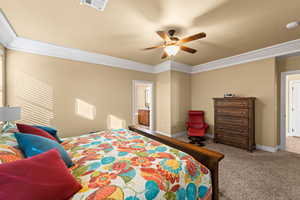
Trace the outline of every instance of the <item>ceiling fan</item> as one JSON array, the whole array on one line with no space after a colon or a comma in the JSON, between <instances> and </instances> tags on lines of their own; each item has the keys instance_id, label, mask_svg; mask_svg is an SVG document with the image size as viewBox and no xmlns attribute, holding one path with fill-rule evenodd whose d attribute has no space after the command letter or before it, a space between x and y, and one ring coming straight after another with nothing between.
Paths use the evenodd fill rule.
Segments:
<instances>
[{"instance_id":1,"label":"ceiling fan","mask_svg":"<svg viewBox=\"0 0 300 200\"><path fill-rule=\"evenodd\" d=\"M169 56L175 56L178 52L180 50L193 54L197 52L197 50L182 45L182 44L196 40L207 37L206 36L206 33L202 32L191 36L180 39L179 37L174 36L176 32L176 31L172 29L170 29L167 34L165 31L159 31L155 32L164 40L164 43L160 45L155 46L143 49L141 50L149 50L159 48L164 48L164 52L161 58L163 59Z\"/></svg>"}]
</instances>

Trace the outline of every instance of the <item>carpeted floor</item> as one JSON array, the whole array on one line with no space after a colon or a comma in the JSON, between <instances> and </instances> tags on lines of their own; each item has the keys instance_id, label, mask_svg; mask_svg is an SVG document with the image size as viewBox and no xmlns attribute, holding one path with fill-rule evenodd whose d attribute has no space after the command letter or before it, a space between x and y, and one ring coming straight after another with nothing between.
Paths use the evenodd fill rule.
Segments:
<instances>
[{"instance_id":1,"label":"carpeted floor","mask_svg":"<svg viewBox=\"0 0 300 200\"><path fill-rule=\"evenodd\" d=\"M220 192L221 200L300 200L300 155L282 151L275 153L264 152L258 150L253 153L250 153L244 150L220 144L216 144L209 141L204 148L206 148L223 153L225 157L220 164ZM180 137L179 140L187 141L186 137Z\"/></svg>"}]
</instances>

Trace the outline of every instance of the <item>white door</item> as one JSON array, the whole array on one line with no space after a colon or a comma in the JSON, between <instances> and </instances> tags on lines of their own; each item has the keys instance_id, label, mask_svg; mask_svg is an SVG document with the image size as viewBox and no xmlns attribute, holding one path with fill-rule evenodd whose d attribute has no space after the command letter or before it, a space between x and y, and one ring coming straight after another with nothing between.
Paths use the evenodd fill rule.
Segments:
<instances>
[{"instance_id":1,"label":"white door","mask_svg":"<svg viewBox=\"0 0 300 200\"><path fill-rule=\"evenodd\" d=\"M289 122L290 120L289 131L292 136L299 136L300 138L300 81L292 81L290 87L290 117Z\"/></svg>"}]
</instances>

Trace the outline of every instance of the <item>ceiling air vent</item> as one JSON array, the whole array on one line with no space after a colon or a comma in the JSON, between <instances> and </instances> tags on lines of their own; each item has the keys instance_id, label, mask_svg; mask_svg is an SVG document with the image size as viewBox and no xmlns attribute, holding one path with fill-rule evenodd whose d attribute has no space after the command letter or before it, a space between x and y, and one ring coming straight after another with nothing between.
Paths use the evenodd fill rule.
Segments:
<instances>
[{"instance_id":1,"label":"ceiling air vent","mask_svg":"<svg viewBox=\"0 0 300 200\"><path fill-rule=\"evenodd\" d=\"M103 11L106 5L108 0L80 0L80 3L83 4L87 5L101 11Z\"/></svg>"}]
</instances>

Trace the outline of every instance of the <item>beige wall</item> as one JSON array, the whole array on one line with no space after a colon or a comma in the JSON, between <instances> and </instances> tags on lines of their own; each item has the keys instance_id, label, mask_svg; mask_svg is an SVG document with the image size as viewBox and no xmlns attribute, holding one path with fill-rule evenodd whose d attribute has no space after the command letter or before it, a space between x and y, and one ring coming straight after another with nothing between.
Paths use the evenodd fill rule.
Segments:
<instances>
[{"instance_id":1,"label":"beige wall","mask_svg":"<svg viewBox=\"0 0 300 200\"><path fill-rule=\"evenodd\" d=\"M156 130L169 135L171 134L171 103L170 105L171 99L171 71L165 71L167 72L163 72L156 75Z\"/></svg>"},{"instance_id":2,"label":"beige wall","mask_svg":"<svg viewBox=\"0 0 300 200\"><path fill-rule=\"evenodd\" d=\"M276 63L278 67L280 72L285 72L289 71L300 70L300 56L289 56L291 57L287 57L279 59L278 59Z\"/></svg>"},{"instance_id":3,"label":"beige wall","mask_svg":"<svg viewBox=\"0 0 300 200\"><path fill-rule=\"evenodd\" d=\"M146 73L79 62L9 50L7 54L7 62L8 66L7 79L7 84L9 92L7 96L8 104L12 106L22 106L22 114L23 122L50 125L58 128L63 136L69 136L78 135L87 132L102 129L120 127L125 127L131 123L131 116L132 80L147 80L155 82L156 120L156 126L155 130L168 134L184 131L184 124L186 120L186 112L189 108L190 104L190 75L184 73L171 71L164 72L157 74ZM171 89L172 91L172 102L171 99Z\"/></svg>"},{"instance_id":4,"label":"beige wall","mask_svg":"<svg viewBox=\"0 0 300 200\"><path fill-rule=\"evenodd\" d=\"M106 128L123 126L131 123L132 80L146 80L155 81L155 74L146 73L85 63L56 58L25 53L9 50L7 54L7 58L8 74L7 72L8 101L11 106L17 105L22 106L24 122L28 122L46 124L57 127L63 136L71 136Z\"/></svg>"},{"instance_id":5,"label":"beige wall","mask_svg":"<svg viewBox=\"0 0 300 200\"><path fill-rule=\"evenodd\" d=\"M191 75L186 73L175 71L171 71L171 133L174 134L180 132L182 132L186 130L185 125L185 123L187 119L187 113L190 108L190 81Z\"/></svg>"},{"instance_id":6,"label":"beige wall","mask_svg":"<svg viewBox=\"0 0 300 200\"><path fill-rule=\"evenodd\" d=\"M279 143L279 117L279 86L280 82L279 73L286 70L300 69L300 57L293 58L277 61L275 68L275 59L268 59L217 70L199 73L191 75L182 72L170 71L154 74L140 72L85 63L13 51L9 50L7 54L8 69L7 74L7 86L9 92L7 96L8 104L12 106L19 105L23 107L23 117L25 122L48 124L56 127L61 131L63 136L70 136L96 130L117 127L124 127L131 123L132 80L147 80L155 82L156 130L168 134L180 132L185 130L186 113L190 109L202 109L206 111L206 120L211 125L209 132L213 131L213 97L220 97L227 92L234 93L240 96L253 96L258 98L256 109L256 140L259 145L274 146ZM79 109L75 106L79 105Z\"/></svg>"},{"instance_id":7,"label":"beige wall","mask_svg":"<svg viewBox=\"0 0 300 200\"><path fill-rule=\"evenodd\" d=\"M213 102L212 98L217 97L222 97L224 93L233 93L239 96L246 97L257 97L256 106L256 144L275 147L278 143L277 130L277 102L276 98L277 92L275 58L264 60L243 64L227 68L194 74L191 77L191 105L192 109L200 109L205 111L206 119L210 126L210 132L213 132L214 117L213 110Z\"/></svg>"}]
</instances>

